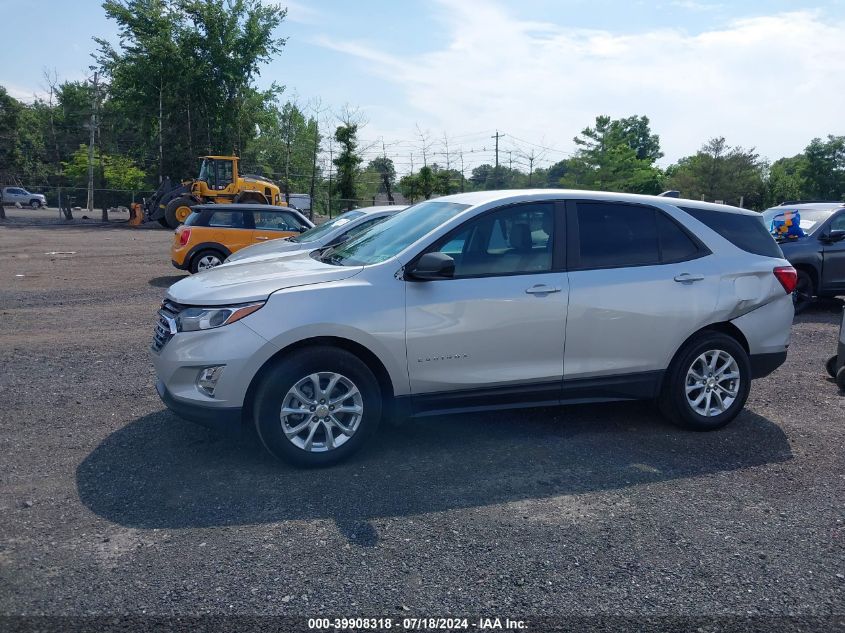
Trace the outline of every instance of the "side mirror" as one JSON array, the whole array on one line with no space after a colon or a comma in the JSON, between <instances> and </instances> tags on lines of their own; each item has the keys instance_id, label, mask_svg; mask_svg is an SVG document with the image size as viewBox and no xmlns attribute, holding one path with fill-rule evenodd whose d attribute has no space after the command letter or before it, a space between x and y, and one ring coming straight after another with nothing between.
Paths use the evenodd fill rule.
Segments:
<instances>
[{"instance_id":1,"label":"side mirror","mask_svg":"<svg viewBox=\"0 0 845 633\"><path fill-rule=\"evenodd\" d=\"M298 233L303 233L308 230L309 230L309 227L304 226L300 226L298 230L300 232Z\"/></svg>"},{"instance_id":2,"label":"side mirror","mask_svg":"<svg viewBox=\"0 0 845 633\"><path fill-rule=\"evenodd\" d=\"M828 233L822 236L822 240L829 243L833 243L841 241L845 238L845 230L838 230L832 230Z\"/></svg>"},{"instance_id":3,"label":"side mirror","mask_svg":"<svg viewBox=\"0 0 845 633\"><path fill-rule=\"evenodd\" d=\"M419 258L413 268L407 272L407 277L417 280L423 281L445 279L453 277L455 268L455 263L453 258L441 252L431 252L423 255Z\"/></svg>"}]
</instances>

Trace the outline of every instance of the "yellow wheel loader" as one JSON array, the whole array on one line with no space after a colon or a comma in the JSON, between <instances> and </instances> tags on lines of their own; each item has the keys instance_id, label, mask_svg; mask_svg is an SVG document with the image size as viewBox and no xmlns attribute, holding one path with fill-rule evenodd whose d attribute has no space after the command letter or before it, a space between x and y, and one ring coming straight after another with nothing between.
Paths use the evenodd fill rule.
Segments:
<instances>
[{"instance_id":1,"label":"yellow wheel loader","mask_svg":"<svg viewBox=\"0 0 845 633\"><path fill-rule=\"evenodd\" d=\"M156 220L165 227L175 228L186 220L195 205L211 203L254 203L281 206L287 206L277 184L261 176L239 175L239 158L235 156L203 156L199 175L196 179L185 181L176 186L166 177L151 198L143 200L144 221Z\"/></svg>"}]
</instances>

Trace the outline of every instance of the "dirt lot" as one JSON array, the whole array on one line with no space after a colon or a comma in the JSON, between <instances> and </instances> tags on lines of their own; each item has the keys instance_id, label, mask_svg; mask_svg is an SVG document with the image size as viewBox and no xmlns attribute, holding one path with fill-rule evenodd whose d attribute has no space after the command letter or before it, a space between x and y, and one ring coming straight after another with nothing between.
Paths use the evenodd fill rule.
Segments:
<instances>
[{"instance_id":1,"label":"dirt lot","mask_svg":"<svg viewBox=\"0 0 845 633\"><path fill-rule=\"evenodd\" d=\"M172 416L157 399L147 350L157 305L167 286L183 276L168 263L169 231L93 226L29 226L23 209L0 232L0 614L262 614L395 616L609 614L645 615L828 616L845 613L845 399L824 374L824 362L834 351L841 302L826 302L797 318L787 365L754 385L747 410L725 430L705 435L682 431L663 423L648 404L619 404L441 418L382 432L375 444L347 463L328 470L298 471L270 460L250 438L233 443Z\"/></svg>"}]
</instances>

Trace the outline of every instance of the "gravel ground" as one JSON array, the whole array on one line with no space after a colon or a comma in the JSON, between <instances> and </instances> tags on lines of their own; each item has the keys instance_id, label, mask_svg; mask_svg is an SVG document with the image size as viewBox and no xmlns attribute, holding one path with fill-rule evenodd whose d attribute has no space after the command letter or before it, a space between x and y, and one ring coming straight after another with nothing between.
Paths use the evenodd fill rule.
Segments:
<instances>
[{"instance_id":1,"label":"gravel ground","mask_svg":"<svg viewBox=\"0 0 845 633\"><path fill-rule=\"evenodd\" d=\"M635 616L828 616L845 613L845 400L824 373L824 361L834 352L841 301L821 303L796 319L787 365L754 385L746 411L727 429L705 435L679 430L664 423L648 404L616 404L445 417L383 431L374 444L347 463L327 470L298 471L269 459L251 437L233 442L174 417L158 400L147 350L157 305L167 286L183 276L169 265L167 230L135 230L125 226L39 225L17 219L0 228L0 395L0 614L250 614L404 616L536 616L612 614Z\"/></svg>"}]
</instances>

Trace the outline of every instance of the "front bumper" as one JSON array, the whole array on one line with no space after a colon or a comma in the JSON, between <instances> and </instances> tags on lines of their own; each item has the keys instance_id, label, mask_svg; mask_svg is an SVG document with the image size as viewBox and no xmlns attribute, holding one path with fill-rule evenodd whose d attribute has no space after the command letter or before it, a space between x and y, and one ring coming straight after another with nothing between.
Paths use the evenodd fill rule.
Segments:
<instances>
[{"instance_id":1,"label":"front bumper","mask_svg":"<svg viewBox=\"0 0 845 633\"><path fill-rule=\"evenodd\" d=\"M162 380L157 380L156 389L159 396L168 409L180 417L227 435L234 436L240 435L243 429L242 420L242 407L208 407L195 402L189 402L176 399L167 389Z\"/></svg>"}]
</instances>

